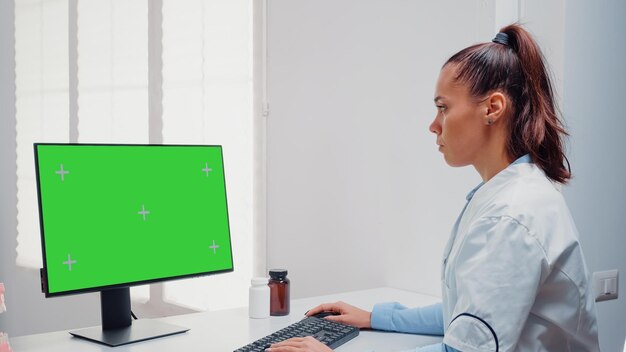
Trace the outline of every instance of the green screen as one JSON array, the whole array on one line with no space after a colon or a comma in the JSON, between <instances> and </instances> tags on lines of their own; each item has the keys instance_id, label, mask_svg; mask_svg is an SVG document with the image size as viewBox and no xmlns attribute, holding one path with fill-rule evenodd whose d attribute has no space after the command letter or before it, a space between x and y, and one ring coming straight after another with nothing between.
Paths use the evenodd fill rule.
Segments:
<instances>
[{"instance_id":1,"label":"green screen","mask_svg":"<svg viewBox=\"0 0 626 352\"><path fill-rule=\"evenodd\" d=\"M47 278L48 294L90 290L114 285L131 284L233 270L221 145L219 146L35 144L35 149L39 194L42 240Z\"/></svg>"}]
</instances>

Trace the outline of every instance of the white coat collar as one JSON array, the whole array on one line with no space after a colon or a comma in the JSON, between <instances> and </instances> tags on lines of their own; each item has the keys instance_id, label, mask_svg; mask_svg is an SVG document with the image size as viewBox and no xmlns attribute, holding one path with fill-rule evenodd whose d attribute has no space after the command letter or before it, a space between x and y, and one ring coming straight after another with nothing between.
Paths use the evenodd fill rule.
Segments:
<instances>
[{"instance_id":1,"label":"white coat collar","mask_svg":"<svg viewBox=\"0 0 626 352\"><path fill-rule=\"evenodd\" d=\"M500 184L500 181L507 179L513 170L511 169L514 165L526 163L532 163L532 160L529 154L525 154L517 159L504 169L497 174L490 180L486 182L482 182L469 192L466 197L467 202L471 201L477 191L484 185L489 185Z\"/></svg>"}]
</instances>

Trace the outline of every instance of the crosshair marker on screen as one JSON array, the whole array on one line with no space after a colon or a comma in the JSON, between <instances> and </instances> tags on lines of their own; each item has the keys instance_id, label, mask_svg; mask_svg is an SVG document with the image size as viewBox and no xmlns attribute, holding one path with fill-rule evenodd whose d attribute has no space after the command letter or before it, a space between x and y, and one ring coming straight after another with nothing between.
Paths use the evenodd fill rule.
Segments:
<instances>
[{"instance_id":1,"label":"crosshair marker on screen","mask_svg":"<svg viewBox=\"0 0 626 352\"><path fill-rule=\"evenodd\" d=\"M72 260L70 254L68 254L68 258L67 261L64 261L63 264L68 266L69 271L72 271L72 265L78 262L76 260Z\"/></svg>"},{"instance_id":2,"label":"crosshair marker on screen","mask_svg":"<svg viewBox=\"0 0 626 352\"><path fill-rule=\"evenodd\" d=\"M213 249L214 254L216 254L216 249L220 247L220 246L215 244L215 240L213 240L213 245L208 247L211 249Z\"/></svg>"},{"instance_id":3,"label":"crosshair marker on screen","mask_svg":"<svg viewBox=\"0 0 626 352\"><path fill-rule=\"evenodd\" d=\"M207 177L209 176L209 172L213 171L210 167L209 169L208 163L209 162L205 163L205 168L202 169L203 172L205 172Z\"/></svg>"},{"instance_id":4,"label":"crosshair marker on screen","mask_svg":"<svg viewBox=\"0 0 626 352\"><path fill-rule=\"evenodd\" d=\"M146 218L146 215L151 213L150 212L150 211L145 210L145 207L143 203L142 206L142 211L139 211L138 214L143 215L143 219L145 222Z\"/></svg>"},{"instance_id":5,"label":"crosshair marker on screen","mask_svg":"<svg viewBox=\"0 0 626 352\"><path fill-rule=\"evenodd\" d=\"M60 164L60 170L55 172L55 173L60 175L61 177L61 181L64 182L64 177L65 175L70 173L69 171L65 170L64 171L63 164Z\"/></svg>"}]
</instances>

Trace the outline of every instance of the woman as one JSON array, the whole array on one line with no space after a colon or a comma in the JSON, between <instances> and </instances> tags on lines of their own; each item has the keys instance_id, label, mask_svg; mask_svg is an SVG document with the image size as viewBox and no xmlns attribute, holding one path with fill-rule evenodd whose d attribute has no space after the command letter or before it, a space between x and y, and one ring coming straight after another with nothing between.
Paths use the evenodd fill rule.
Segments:
<instances>
[{"instance_id":1,"label":"woman","mask_svg":"<svg viewBox=\"0 0 626 352\"><path fill-rule=\"evenodd\" d=\"M599 351L594 301L587 279L587 272L574 223L557 185L567 183L571 176L564 155L562 138L566 133L557 115L550 81L539 48L527 31L515 24L503 28L491 42L471 46L452 56L443 66L436 86L435 103L438 113L429 127L446 162L452 166L473 165L484 181L468 194L466 204L453 228L442 262L442 303L422 308L408 309L397 303L377 304L371 313L341 302L317 306L306 314L312 315L326 310L341 314L325 318L360 327L402 332L444 335L442 343L416 349L422 351ZM271 346L270 352L297 351L330 351L326 346L309 337L289 340Z\"/></svg>"}]
</instances>

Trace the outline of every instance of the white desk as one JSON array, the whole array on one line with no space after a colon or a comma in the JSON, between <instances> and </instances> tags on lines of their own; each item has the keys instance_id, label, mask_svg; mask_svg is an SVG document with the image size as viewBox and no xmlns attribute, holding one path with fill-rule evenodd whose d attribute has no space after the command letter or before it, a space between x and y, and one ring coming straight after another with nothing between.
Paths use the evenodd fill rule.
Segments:
<instances>
[{"instance_id":1,"label":"white desk","mask_svg":"<svg viewBox=\"0 0 626 352\"><path fill-rule=\"evenodd\" d=\"M390 288L379 288L369 290L292 300L291 305L291 314L284 317L271 317L267 319L248 319L247 307L234 309L175 316L157 319L158 320L192 329L185 333L141 342L113 348L73 337L66 331L48 333L10 338L10 345L15 352L30 351L64 352L71 351L109 351L122 352L163 351L232 351L301 319L307 310L319 304L341 300L367 310L371 310L374 304L379 302L396 301L408 306L421 306L436 303L438 298ZM336 352L373 352L395 351L440 342L442 337L369 331L361 331L359 336L338 348Z\"/></svg>"}]
</instances>

